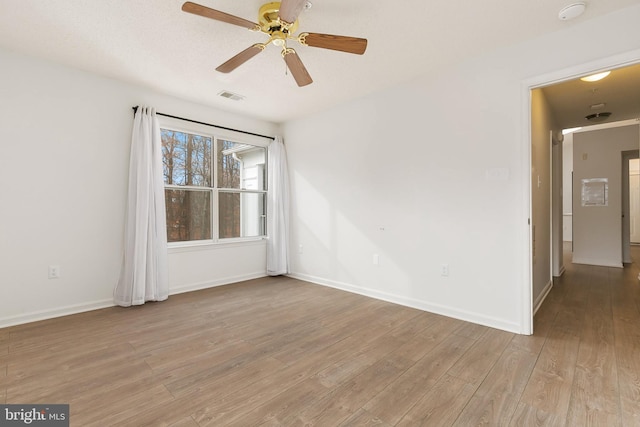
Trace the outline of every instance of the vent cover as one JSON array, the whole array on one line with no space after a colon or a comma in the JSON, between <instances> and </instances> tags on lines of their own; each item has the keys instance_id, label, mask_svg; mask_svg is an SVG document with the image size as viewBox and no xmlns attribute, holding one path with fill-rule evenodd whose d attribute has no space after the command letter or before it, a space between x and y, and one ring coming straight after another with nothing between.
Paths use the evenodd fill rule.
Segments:
<instances>
[{"instance_id":1,"label":"vent cover","mask_svg":"<svg viewBox=\"0 0 640 427\"><path fill-rule=\"evenodd\" d=\"M244 99L244 96L227 91L223 91L225 90L222 91L217 94L222 97L227 98L232 100L237 101Z\"/></svg>"}]
</instances>

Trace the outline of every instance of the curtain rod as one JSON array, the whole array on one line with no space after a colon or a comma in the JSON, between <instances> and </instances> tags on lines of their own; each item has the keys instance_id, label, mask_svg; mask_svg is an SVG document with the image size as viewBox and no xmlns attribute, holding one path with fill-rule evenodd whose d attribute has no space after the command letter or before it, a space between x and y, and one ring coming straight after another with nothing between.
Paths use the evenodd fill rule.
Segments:
<instances>
[{"instance_id":1,"label":"curtain rod","mask_svg":"<svg viewBox=\"0 0 640 427\"><path fill-rule=\"evenodd\" d=\"M254 133L227 127L217 125L198 121L186 118L176 116L158 112L156 112L156 116L157 115L189 122L198 124L217 128L232 131L250 135L255 136L261 137L273 140L275 139L275 137ZM131 108L134 110L134 115L137 110L139 106L135 106Z\"/></svg>"}]
</instances>

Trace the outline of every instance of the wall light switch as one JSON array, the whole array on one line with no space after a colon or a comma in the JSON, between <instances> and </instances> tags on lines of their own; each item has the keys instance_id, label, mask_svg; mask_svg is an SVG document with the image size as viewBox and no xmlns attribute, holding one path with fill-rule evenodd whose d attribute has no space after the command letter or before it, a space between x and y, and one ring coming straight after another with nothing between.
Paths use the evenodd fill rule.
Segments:
<instances>
[{"instance_id":1,"label":"wall light switch","mask_svg":"<svg viewBox=\"0 0 640 427\"><path fill-rule=\"evenodd\" d=\"M379 265L379 260L380 262L379 255L377 254L373 254L373 264L375 265Z\"/></svg>"}]
</instances>

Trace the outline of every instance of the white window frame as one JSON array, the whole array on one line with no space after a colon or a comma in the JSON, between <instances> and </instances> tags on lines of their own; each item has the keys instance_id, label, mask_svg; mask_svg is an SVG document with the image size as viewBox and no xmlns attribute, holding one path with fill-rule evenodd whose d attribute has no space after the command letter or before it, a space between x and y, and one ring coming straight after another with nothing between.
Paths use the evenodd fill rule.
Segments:
<instances>
[{"instance_id":1,"label":"white window frame","mask_svg":"<svg viewBox=\"0 0 640 427\"><path fill-rule=\"evenodd\" d=\"M268 192L267 183L268 170L267 165L268 147L271 139L217 128L163 116L157 116L161 129L195 134L212 138L212 156L213 178L213 187L170 185L164 184L164 188L179 189L185 189L211 192L210 207L212 219L211 228L212 239L173 242L168 242L168 248L180 248L199 247L213 245L234 245L265 240L269 237L266 227L266 208L264 214L264 234L259 236L224 238L219 238L219 213L218 204L220 192L229 193L239 193L264 194L265 204ZM219 140L229 141L239 144L245 144L265 148L265 161L264 165L265 177L263 190L229 189L222 189L218 188L217 152L216 147Z\"/></svg>"}]
</instances>

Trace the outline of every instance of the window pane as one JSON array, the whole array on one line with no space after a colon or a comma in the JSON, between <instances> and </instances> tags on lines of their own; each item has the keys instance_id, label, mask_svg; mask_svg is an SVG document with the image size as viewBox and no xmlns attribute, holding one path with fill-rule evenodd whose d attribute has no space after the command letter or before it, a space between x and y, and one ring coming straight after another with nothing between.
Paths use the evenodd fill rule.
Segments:
<instances>
[{"instance_id":1,"label":"window pane","mask_svg":"<svg viewBox=\"0 0 640 427\"><path fill-rule=\"evenodd\" d=\"M252 189L265 190L264 168L266 156L266 149L263 147L259 147L247 144L242 144L224 140L218 140L217 147L218 178L217 179L219 188L237 189Z\"/></svg>"},{"instance_id":2,"label":"window pane","mask_svg":"<svg viewBox=\"0 0 640 427\"><path fill-rule=\"evenodd\" d=\"M252 237L265 235L265 200L264 193L243 193L219 192L219 238L247 237Z\"/></svg>"},{"instance_id":3,"label":"window pane","mask_svg":"<svg viewBox=\"0 0 640 427\"><path fill-rule=\"evenodd\" d=\"M168 242L172 242L196 240L205 240L212 239L211 228L211 191L183 190L165 189L165 198L167 217L167 232Z\"/></svg>"},{"instance_id":4,"label":"window pane","mask_svg":"<svg viewBox=\"0 0 640 427\"><path fill-rule=\"evenodd\" d=\"M161 135L163 154L163 158L164 180L165 184L201 186L212 186L211 173L211 153L212 139L209 137L193 134L165 129L161 129Z\"/></svg>"}]
</instances>

